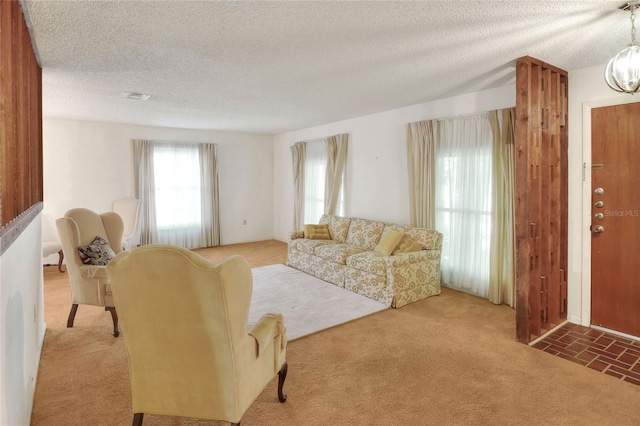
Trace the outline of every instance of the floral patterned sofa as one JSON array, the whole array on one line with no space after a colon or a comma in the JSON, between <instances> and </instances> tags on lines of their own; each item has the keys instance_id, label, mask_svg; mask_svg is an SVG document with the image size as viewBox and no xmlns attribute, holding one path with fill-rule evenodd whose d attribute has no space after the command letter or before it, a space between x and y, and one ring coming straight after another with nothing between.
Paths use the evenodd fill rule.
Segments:
<instances>
[{"instance_id":1,"label":"floral patterned sofa","mask_svg":"<svg viewBox=\"0 0 640 426\"><path fill-rule=\"evenodd\" d=\"M305 239L303 230L291 233L288 245L287 265L298 269L341 287L382 302L394 308L398 308L415 301L440 293L440 265L442 241L442 234L435 230L404 226L360 218L352 218L329 215L323 215L319 224L328 224L330 240ZM388 229L404 233L421 246L422 250L386 256L374 250L384 233Z\"/></svg>"}]
</instances>

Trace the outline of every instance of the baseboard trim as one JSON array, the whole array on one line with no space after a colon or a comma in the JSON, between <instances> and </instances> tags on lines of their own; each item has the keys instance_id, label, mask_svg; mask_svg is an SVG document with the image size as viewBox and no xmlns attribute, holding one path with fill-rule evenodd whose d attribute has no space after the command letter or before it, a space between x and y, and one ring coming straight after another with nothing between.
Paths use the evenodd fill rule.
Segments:
<instances>
[{"instance_id":1,"label":"baseboard trim","mask_svg":"<svg viewBox=\"0 0 640 426\"><path fill-rule=\"evenodd\" d=\"M585 326L589 326L589 324L583 324L582 322L582 318L578 316L572 315L568 315L567 318L568 321L574 324L582 325Z\"/></svg>"},{"instance_id":2,"label":"baseboard trim","mask_svg":"<svg viewBox=\"0 0 640 426\"><path fill-rule=\"evenodd\" d=\"M551 334L569 322L570 321L566 320L556 326L542 335L530 342L529 341L529 346L532 346L544 339L549 335Z\"/></svg>"}]
</instances>

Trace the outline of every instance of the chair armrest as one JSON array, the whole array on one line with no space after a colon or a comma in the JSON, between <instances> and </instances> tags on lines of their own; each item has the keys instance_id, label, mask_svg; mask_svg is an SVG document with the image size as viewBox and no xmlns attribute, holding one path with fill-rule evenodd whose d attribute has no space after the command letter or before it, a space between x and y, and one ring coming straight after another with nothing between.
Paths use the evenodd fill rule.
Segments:
<instances>
[{"instance_id":1,"label":"chair armrest","mask_svg":"<svg viewBox=\"0 0 640 426\"><path fill-rule=\"evenodd\" d=\"M79 267L80 271L81 278L108 278L107 272L105 266L91 265L83 265Z\"/></svg>"},{"instance_id":2,"label":"chair armrest","mask_svg":"<svg viewBox=\"0 0 640 426\"><path fill-rule=\"evenodd\" d=\"M299 239L304 238L304 231L294 231L289 234L289 241L296 239Z\"/></svg>"},{"instance_id":3,"label":"chair armrest","mask_svg":"<svg viewBox=\"0 0 640 426\"><path fill-rule=\"evenodd\" d=\"M249 334L256 340L258 348L258 356L260 356L264 348L266 348L276 337L281 335L285 332L284 319L281 314L276 314L268 313L263 315L256 325L251 330Z\"/></svg>"}]
</instances>

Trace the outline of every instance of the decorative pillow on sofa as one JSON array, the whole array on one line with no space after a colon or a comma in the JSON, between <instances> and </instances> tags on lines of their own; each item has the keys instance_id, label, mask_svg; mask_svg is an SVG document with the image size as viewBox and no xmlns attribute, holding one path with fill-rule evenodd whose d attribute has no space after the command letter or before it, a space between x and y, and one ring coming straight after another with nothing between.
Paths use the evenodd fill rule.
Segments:
<instances>
[{"instance_id":1,"label":"decorative pillow on sofa","mask_svg":"<svg viewBox=\"0 0 640 426\"><path fill-rule=\"evenodd\" d=\"M403 253L407 253L419 251L423 248L414 240L405 233L402 238L395 248L392 253L394 255Z\"/></svg>"},{"instance_id":2,"label":"decorative pillow on sofa","mask_svg":"<svg viewBox=\"0 0 640 426\"><path fill-rule=\"evenodd\" d=\"M381 253L386 256L390 256L398 244L402 239L405 233L403 232L396 231L392 229L387 229L383 234L377 246L375 247L374 251Z\"/></svg>"},{"instance_id":3,"label":"decorative pillow on sofa","mask_svg":"<svg viewBox=\"0 0 640 426\"><path fill-rule=\"evenodd\" d=\"M327 224L320 224L318 225L308 224L304 226L304 238L308 239L319 240L331 240L330 236L328 226Z\"/></svg>"},{"instance_id":4,"label":"decorative pillow on sofa","mask_svg":"<svg viewBox=\"0 0 640 426\"><path fill-rule=\"evenodd\" d=\"M97 237L90 243L86 245L78 247L83 264L103 266L107 265L116 255L106 240L99 236L95 236Z\"/></svg>"}]
</instances>

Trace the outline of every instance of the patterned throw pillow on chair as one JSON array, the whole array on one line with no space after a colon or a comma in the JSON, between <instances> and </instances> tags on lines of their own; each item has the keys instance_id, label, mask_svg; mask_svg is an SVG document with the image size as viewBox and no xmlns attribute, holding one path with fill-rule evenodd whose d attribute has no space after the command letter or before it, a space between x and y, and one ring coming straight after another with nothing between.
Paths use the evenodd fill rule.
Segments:
<instances>
[{"instance_id":1,"label":"patterned throw pillow on chair","mask_svg":"<svg viewBox=\"0 0 640 426\"><path fill-rule=\"evenodd\" d=\"M95 236L97 237L90 243L86 245L78 247L83 264L89 265L106 266L116 255L106 240L99 236Z\"/></svg>"}]
</instances>

